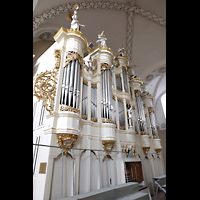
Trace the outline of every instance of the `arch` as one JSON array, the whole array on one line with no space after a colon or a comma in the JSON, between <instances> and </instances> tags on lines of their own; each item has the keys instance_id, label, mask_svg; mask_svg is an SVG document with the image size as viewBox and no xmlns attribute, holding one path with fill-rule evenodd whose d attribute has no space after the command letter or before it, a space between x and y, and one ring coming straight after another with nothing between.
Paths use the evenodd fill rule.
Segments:
<instances>
[{"instance_id":1,"label":"arch","mask_svg":"<svg viewBox=\"0 0 200 200\"><path fill-rule=\"evenodd\" d=\"M90 191L96 190L100 189L100 163L95 152L92 149L91 151L91 155L90 170Z\"/></svg>"},{"instance_id":2,"label":"arch","mask_svg":"<svg viewBox=\"0 0 200 200\"><path fill-rule=\"evenodd\" d=\"M103 158L102 163L102 187L105 188L103 187L108 187L112 185L115 185L115 167L113 158L109 155L107 155Z\"/></svg>"},{"instance_id":3,"label":"arch","mask_svg":"<svg viewBox=\"0 0 200 200\"><path fill-rule=\"evenodd\" d=\"M89 175L90 170L88 170L88 169L90 165L90 150L83 150L81 153L80 158L79 175L79 194L85 193L90 191L90 185L88 183L88 182L90 178L90 173ZM89 187L87 186L89 185Z\"/></svg>"},{"instance_id":4,"label":"arch","mask_svg":"<svg viewBox=\"0 0 200 200\"><path fill-rule=\"evenodd\" d=\"M61 198L61 185L63 185L63 197L73 196L73 157L68 153L63 155L63 183L61 183L62 169L62 153L61 153L55 158L54 159L53 164L52 177L50 195L50 199L53 200L60 198Z\"/></svg>"}]
</instances>

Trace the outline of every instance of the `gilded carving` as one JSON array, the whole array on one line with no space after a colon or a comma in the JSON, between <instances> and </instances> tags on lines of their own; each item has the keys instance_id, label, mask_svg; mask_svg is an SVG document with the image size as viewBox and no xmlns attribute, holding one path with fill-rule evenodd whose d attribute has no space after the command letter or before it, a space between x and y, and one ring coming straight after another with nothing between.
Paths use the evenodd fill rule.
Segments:
<instances>
[{"instance_id":1,"label":"gilded carving","mask_svg":"<svg viewBox=\"0 0 200 200\"><path fill-rule=\"evenodd\" d=\"M113 120L105 118L102 118L102 123L110 123L115 124L115 122Z\"/></svg>"},{"instance_id":2,"label":"gilded carving","mask_svg":"<svg viewBox=\"0 0 200 200\"><path fill-rule=\"evenodd\" d=\"M143 135L147 135L149 134L143 131L140 131L140 134Z\"/></svg>"},{"instance_id":3,"label":"gilded carving","mask_svg":"<svg viewBox=\"0 0 200 200\"><path fill-rule=\"evenodd\" d=\"M96 122L97 122L97 118L93 117L92 116L91 121Z\"/></svg>"},{"instance_id":4,"label":"gilded carving","mask_svg":"<svg viewBox=\"0 0 200 200\"><path fill-rule=\"evenodd\" d=\"M57 142L60 147L73 148L77 139L78 139L78 135L65 133L58 133L57 135L56 133L57 141ZM69 149L64 149L64 153L66 153L71 150ZM61 150L62 152L62 149Z\"/></svg>"},{"instance_id":5,"label":"gilded carving","mask_svg":"<svg viewBox=\"0 0 200 200\"><path fill-rule=\"evenodd\" d=\"M97 63L97 59L93 59L93 61L90 55L88 63L89 66L87 67L86 68L87 71L91 70L92 74L95 75L93 74L97 73L97 65L98 67Z\"/></svg>"},{"instance_id":6,"label":"gilded carving","mask_svg":"<svg viewBox=\"0 0 200 200\"><path fill-rule=\"evenodd\" d=\"M148 111L150 116L153 111L154 113L154 109L152 107L148 107Z\"/></svg>"},{"instance_id":7,"label":"gilded carving","mask_svg":"<svg viewBox=\"0 0 200 200\"><path fill-rule=\"evenodd\" d=\"M102 140L102 144L105 151L107 151L107 154L110 154L114 146L116 141L112 140Z\"/></svg>"},{"instance_id":8,"label":"gilded carving","mask_svg":"<svg viewBox=\"0 0 200 200\"><path fill-rule=\"evenodd\" d=\"M105 63L101 63L101 72L102 74L104 70L110 69L111 71L111 66L109 64Z\"/></svg>"},{"instance_id":9,"label":"gilded carving","mask_svg":"<svg viewBox=\"0 0 200 200\"><path fill-rule=\"evenodd\" d=\"M147 154L150 149L150 147L143 147L143 151L145 155L146 159L147 158Z\"/></svg>"},{"instance_id":10,"label":"gilded carving","mask_svg":"<svg viewBox=\"0 0 200 200\"><path fill-rule=\"evenodd\" d=\"M161 149L155 149L156 155L157 153L157 158L159 158L159 153L163 150Z\"/></svg>"},{"instance_id":11,"label":"gilded carving","mask_svg":"<svg viewBox=\"0 0 200 200\"><path fill-rule=\"evenodd\" d=\"M84 61L83 60L81 56L76 52L72 51L68 51L66 56L65 65L66 67L68 65L71 60L76 60L77 58L79 62L82 67Z\"/></svg>"},{"instance_id":12,"label":"gilded carving","mask_svg":"<svg viewBox=\"0 0 200 200\"><path fill-rule=\"evenodd\" d=\"M87 120L88 115L86 115L82 114L82 119Z\"/></svg>"},{"instance_id":13,"label":"gilded carving","mask_svg":"<svg viewBox=\"0 0 200 200\"><path fill-rule=\"evenodd\" d=\"M61 54L61 50L57 49L54 50L54 54L56 61L55 66L53 70L47 70L44 72L42 72L35 77L33 87L33 95L37 97L38 101L43 100L43 104L45 107L47 111L49 111L50 114L53 114L51 113L54 109L54 97L56 93L56 89L57 79L56 77L58 73L60 65Z\"/></svg>"},{"instance_id":14,"label":"gilded carving","mask_svg":"<svg viewBox=\"0 0 200 200\"><path fill-rule=\"evenodd\" d=\"M60 111L70 111L74 112L78 114L80 114L80 110L66 105L61 105L60 107Z\"/></svg>"}]
</instances>

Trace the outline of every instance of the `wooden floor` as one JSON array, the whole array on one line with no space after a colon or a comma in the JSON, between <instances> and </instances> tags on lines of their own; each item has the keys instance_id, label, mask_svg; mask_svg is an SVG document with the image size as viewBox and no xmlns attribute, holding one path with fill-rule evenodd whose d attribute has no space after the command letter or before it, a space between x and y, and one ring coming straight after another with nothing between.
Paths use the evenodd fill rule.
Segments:
<instances>
[{"instance_id":1,"label":"wooden floor","mask_svg":"<svg viewBox=\"0 0 200 200\"><path fill-rule=\"evenodd\" d=\"M158 191L157 198L156 200L166 200L165 193L163 191L160 191L159 193ZM152 200L154 200L154 196L152 196Z\"/></svg>"}]
</instances>

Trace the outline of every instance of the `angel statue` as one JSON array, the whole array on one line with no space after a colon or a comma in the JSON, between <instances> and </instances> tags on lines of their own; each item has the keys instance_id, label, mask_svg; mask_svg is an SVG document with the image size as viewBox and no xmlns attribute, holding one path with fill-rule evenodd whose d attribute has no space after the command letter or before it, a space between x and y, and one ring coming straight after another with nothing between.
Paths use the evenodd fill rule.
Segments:
<instances>
[{"instance_id":1,"label":"angel statue","mask_svg":"<svg viewBox=\"0 0 200 200\"><path fill-rule=\"evenodd\" d=\"M105 47L106 46L106 42L107 38L105 37L105 33L103 30L101 34L98 34L98 40L95 42L99 45L97 46L101 46Z\"/></svg>"}]
</instances>

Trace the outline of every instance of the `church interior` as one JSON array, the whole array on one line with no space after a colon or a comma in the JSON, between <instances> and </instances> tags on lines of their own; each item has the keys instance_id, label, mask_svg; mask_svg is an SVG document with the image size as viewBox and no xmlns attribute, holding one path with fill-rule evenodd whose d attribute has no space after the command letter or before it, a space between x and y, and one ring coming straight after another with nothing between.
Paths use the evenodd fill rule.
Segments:
<instances>
[{"instance_id":1,"label":"church interior","mask_svg":"<svg viewBox=\"0 0 200 200\"><path fill-rule=\"evenodd\" d=\"M153 199L161 200L166 199L166 0L56 0L33 0L33 196L33 200L82 199Z\"/></svg>"}]
</instances>

